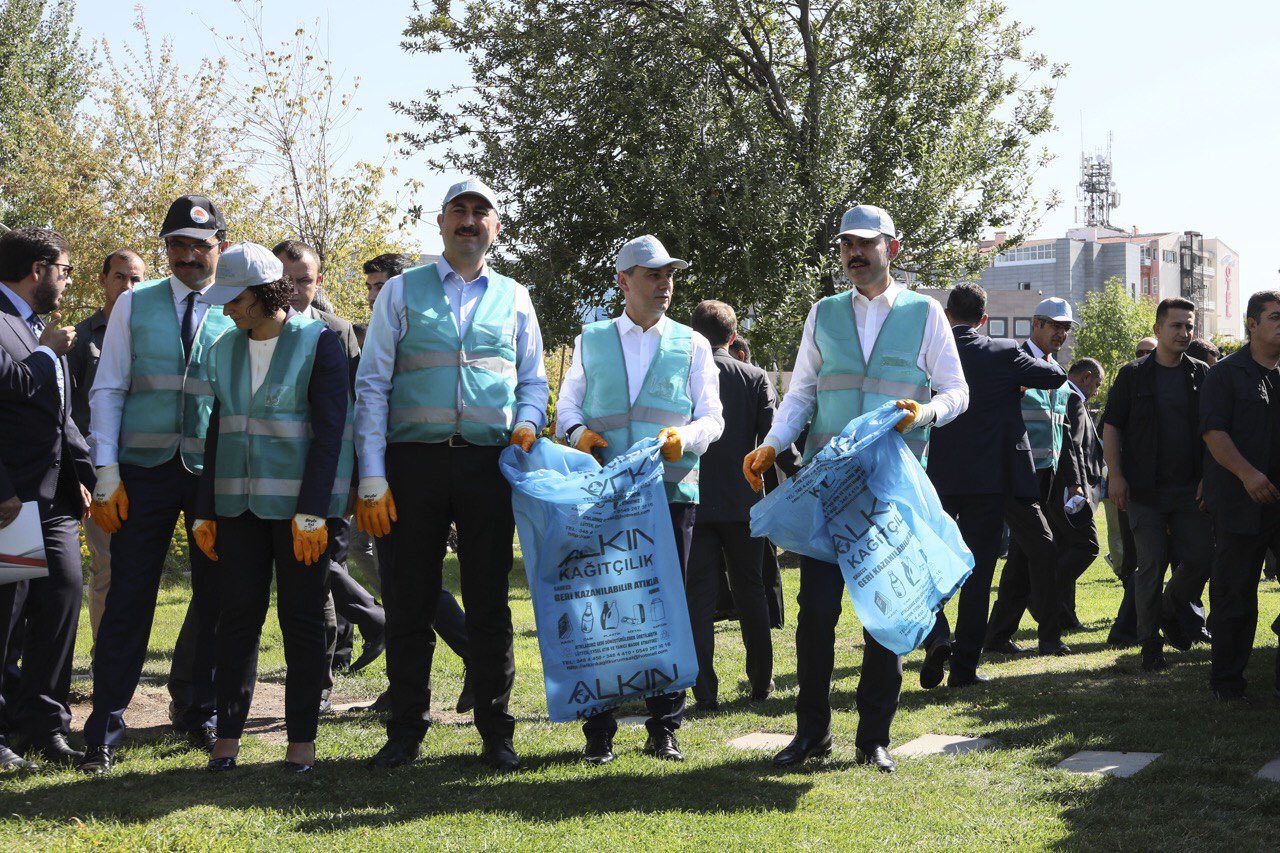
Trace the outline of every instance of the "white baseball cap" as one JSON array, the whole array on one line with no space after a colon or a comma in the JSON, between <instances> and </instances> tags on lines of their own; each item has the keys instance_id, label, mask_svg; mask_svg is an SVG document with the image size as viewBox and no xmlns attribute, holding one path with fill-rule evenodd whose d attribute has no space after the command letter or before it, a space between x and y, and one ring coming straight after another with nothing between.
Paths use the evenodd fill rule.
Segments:
<instances>
[{"instance_id":1,"label":"white baseball cap","mask_svg":"<svg viewBox=\"0 0 1280 853\"><path fill-rule=\"evenodd\" d=\"M653 235L643 235L629 241L622 246L616 258L616 268L619 273L637 266L649 268L661 268L672 265L681 270L688 268L690 264L684 260L671 257L660 241Z\"/></svg>"},{"instance_id":2,"label":"white baseball cap","mask_svg":"<svg viewBox=\"0 0 1280 853\"><path fill-rule=\"evenodd\" d=\"M202 301L212 305L224 305L234 299L247 288L279 281L284 275L283 264L266 246L250 242L239 242L229 247L219 258L214 284L200 297Z\"/></svg>"},{"instance_id":3,"label":"white baseball cap","mask_svg":"<svg viewBox=\"0 0 1280 853\"><path fill-rule=\"evenodd\" d=\"M862 238L871 238L880 235L886 235L896 239L897 233L892 219L885 209L871 205L858 205L846 211L841 220L840 231L835 238L836 242L841 236L850 235Z\"/></svg>"},{"instance_id":4,"label":"white baseball cap","mask_svg":"<svg viewBox=\"0 0 1280 853\"><path fill-rule=\"evenodd\" d=\"M1036 306L1033 316L1046 318L1052 321L1075 323L1071 306L1066 300L1058 297L1051 297L1043 300Z\"/></svg>"},{"instance_id":5,"label":"white baseball cap","mask_svg":"<svg viewBox=\"0 0 1280 853\"><path fill-rule=\"evenodd\" d=\"M452 185L446 193L442 205L442 210L456 197L467 194L477 195L487 201L494 211L499 211L496 193L477 177L472 176Z\"/></svg>"}]
</instances>

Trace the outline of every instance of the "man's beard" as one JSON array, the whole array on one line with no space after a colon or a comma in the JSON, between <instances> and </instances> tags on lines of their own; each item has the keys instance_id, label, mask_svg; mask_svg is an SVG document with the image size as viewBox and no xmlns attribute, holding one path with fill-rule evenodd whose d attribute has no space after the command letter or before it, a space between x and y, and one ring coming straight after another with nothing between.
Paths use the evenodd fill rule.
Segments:
<instances>
[{"instance_id":1,"label":"man's beard","mask_svg":"<svg viewBox=\"0 0 1280 853\"><path fill-rule=\"evenodd\" d=\"M54 280L52 271L47 271L37 284L32 293L33 304L30 306L35 313L46 314L56 309L61 295Z\"/></svg>"}]
</instances>

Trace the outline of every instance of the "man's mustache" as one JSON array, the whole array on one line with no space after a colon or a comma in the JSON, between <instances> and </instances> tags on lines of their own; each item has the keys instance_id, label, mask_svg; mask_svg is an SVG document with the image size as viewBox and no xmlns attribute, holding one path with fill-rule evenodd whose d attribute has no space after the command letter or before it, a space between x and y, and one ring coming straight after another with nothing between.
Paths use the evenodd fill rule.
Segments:
<instances>
[{"instance_id":1,"label":"man's mustache","mask_svg":"<svg viewBox=\"0 0 1280 853\"><path fill-rule=\"evenodd\" d=\"M464 227L455 230L455 235L460 236L478 236L478 229L470 227Z\"/></svg>"},{"instance_id":2,"label":"man's mustache","mask_svg":"<svg viewBox=\"0 0 1280 853\"><path fill-rule=\"evenodd\" d=\"M864 267L869 265L869 261L859 258L851 258L847 265L850 267Z\"/></svg>"}]
</instances>

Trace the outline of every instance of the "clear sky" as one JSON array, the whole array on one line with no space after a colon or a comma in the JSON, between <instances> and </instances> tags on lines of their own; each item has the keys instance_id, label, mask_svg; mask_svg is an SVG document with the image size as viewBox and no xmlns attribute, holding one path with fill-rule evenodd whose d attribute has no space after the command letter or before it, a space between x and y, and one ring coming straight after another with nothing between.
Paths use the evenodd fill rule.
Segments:
<instances>
[{"instance_id":1,"label":"clear sky","mask_svg":"<svg viewBox=\"0 0 1280 853\"><path fill-rule=\"evenodd\" d=\"M1241 279L1245 292L1280 285L1280 254L1273 248L1278 229L1271 205L1280 197L1280 171L1273 162L1280 133L1280 63L1273 37L1280 28L1280 6L1255 0L1128 2L1121 0L1006 0L1011 14L1036 29L1031 46L1072 67L1059 87L1056 108L1058 130L1044 141L1059 159L1035 178L1042 195L1057 190L1065 199L1061 208L1047 215L1040 233L1058 235L1072 225L1082 137L1089 150L1105 145L1107 131L1114 132L1115 177L1122 199L1112 224L1149 231L1193 229L1222 239L1241 254ZM363 0L359 2L267 0L265 18L269 35L285 41L299 24L323 23L335 65L362 79L357 101L363 112L353 134L350 156L378 160L388 151L385 133L410 126L387 105L466 78L467 68L458 57L410 55L399 49L400 33L412 8L411 0ZM149 0L141 4L153 33L172 37L182 57L214 55L218 48L206 29L239 24L231 0ZM133 39L134 3L129 0L80 0L78 18L87 38ZM440 196L448 177L427 174L421 161L400 162L400 169L426 179L428 200ZM432 225L419 233L425 251L437 251L440 243Z\"/></svg>"}]
</instances>

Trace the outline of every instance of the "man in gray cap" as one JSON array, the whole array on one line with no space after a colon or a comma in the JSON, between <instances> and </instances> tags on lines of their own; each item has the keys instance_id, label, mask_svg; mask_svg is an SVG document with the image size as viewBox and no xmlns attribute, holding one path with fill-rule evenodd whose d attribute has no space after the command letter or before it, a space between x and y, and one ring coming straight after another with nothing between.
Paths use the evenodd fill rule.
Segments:
<instances>
[{"instance_id":1,"label":"man in gray cap","mask_svg":"<svg viewBox=\"0 0 1280 853\"><path fill-rule=\"evenodd\" d=\"M1063 445L1070 390L1065 384L1053 390L1027 389L1022 397L1022 411L1035 467L1039 490L1039 503L1019 504L1017 514L1005 517L1012 534L1008 555L999 584L998 595L989 619L985 650L994 653L1017 654L1025 651L1012 640L1024 612L1029 606L1038 622L1038 653L1049 655L1067 655L1071 651L1061 640L1061 609L1057 592L1057 554L1052 532L1045 515ZM1069 302L1053 296L1039 303L1033 316L1031 336L1021 345L1032 358L1053 363L1075 322Z\"/></svg>"},{"instance_id":2,"label":"man in gray cap","mask_svg":"<svg viewBox=\"0 0 1280 853\"><path fill-rule=\"evenodd\" d=\"M625 309L619 318L587 324L575 342L572 365L564 378L557 404L557 434L581 451L596 454L604 463L628 450L638 440L655 436L663 439L664 478L682 577L686 571L698 500L699 456L721 435L724 425L719 390L719 376L708 341L702 335L666 316L673 298L675 272L689 268L688 262L671 256L655 236L645 235L624 243L616 259L617 284L625 299ZM647 740L643 751L662 760L684 760L675 737L685 710L685 691L648 698ZM583 727L587 740L583 760L595 764L611 763L617 723L608 710L587 720Z\"/></svg>"},{"instance_id":3,"label":"man in gray cap","mask_svg":"<svg viewBox=\"0 0 1280 853\"><path fill-rule=\"evenodd\" d=\"M940 304L893 281L889 266L902 247L889 213L873 205L859 205L845 212L837 238L842 270L854 290L825 298L810 309L790 385L766 440L743 460L744 476L759 491L764 473L773 465L780 450L792 444L812 418L803 458L808 461L852 419L891 401L904 411L897 427L916 456L923 455L930 426L947 424L967 408L969 394L953 334ZM838 565L802 557L796 643L799 688L796 737L773 760L784 767L829 754L832 748L830 688L834 664L835 634L846 586ZM897 708L902 678L902 660L864 631L865 648L857 694L858 723L856 761L890 773L896 768L888 753L890 727Z\"/></svg>"},{"instance_id":4,"label":"man in gray cap","mask_svg":"<svg viewBox=\"0 0 1280 853\"><path fill-rule=\"evenodd\" d=\"M507 709L514 682L513 630L508 600L514 529L510 487L498 468L499 453L510 443L529 449L544 426L548 394L540 330L527 288L487 267L486 257L501 228L495 194L480 180L472 177L449 188L437 220L445 247L438 263L412 268L386 282L376 300L356 380L357 401L355 413L359 478L356 520L362 531L381 538L394 530L394 553L383 583L386 622L386 658L391 710L387 743L370 762L377 767L396 767L415 760L430 723L430 672L435 643L433 626L450 523L456 523L462 592L470 645L475 724L484 742L482 760L500 772L520 766L512 744L514 718Z\"/></svg>"}]
</instances>

